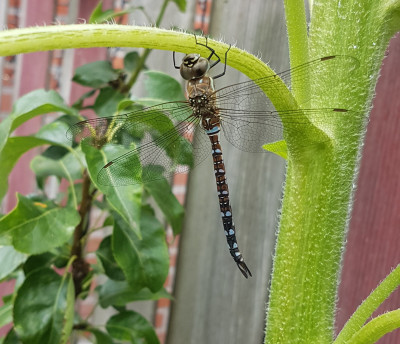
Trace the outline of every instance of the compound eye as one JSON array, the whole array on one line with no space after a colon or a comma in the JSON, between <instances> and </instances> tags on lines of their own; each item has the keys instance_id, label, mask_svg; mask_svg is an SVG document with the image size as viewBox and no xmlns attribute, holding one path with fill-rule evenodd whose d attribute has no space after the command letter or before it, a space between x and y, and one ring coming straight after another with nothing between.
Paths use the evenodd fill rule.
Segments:
<instances>
[{"instance_id":1,"label":"compound eye","mask_svg":"<svg viewBox=\"0 0 400 344\"><path fill-rule=\"evenodd\" d=\"M195 77L198 78L204 76L208 71L210 67L209 62L207 59L201 57L193 67Z\"/></svg>"}]
</instances>

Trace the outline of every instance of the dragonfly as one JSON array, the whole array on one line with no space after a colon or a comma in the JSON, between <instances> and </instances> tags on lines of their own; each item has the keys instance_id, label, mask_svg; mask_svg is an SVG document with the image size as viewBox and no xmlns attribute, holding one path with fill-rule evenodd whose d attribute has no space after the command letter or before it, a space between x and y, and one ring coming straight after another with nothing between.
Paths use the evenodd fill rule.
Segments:
<instances>
[{"instance_id":1,"label":"dragonfly","mask_svg":"<svg viewBox=\"0 0 400 344\"><path fill-rule=\"evenodd\" d=\"M262 89L274 88L278 77L287 83L313 77L322 72L325 67L340 68L343 64L356 69L357 61L354 57L334 55L323 57L283 72L235 84L215 90L213 81L225 75L229 49L225 52L224 71L211 78L209 71L221 62L220 58L207 42L199 43L196 36L196 44L208 48L209 56L203 57L196 53L191 53L184 56L180 65L176 64L175 52L173 56L174 67L180 70L180 75L186 82L187 100L164 103L139 109L128 113L78 122L68 130L67 136L76 142L101 148L110 144L121 144L132 149L108 162L98 173L97 182L102 185L121 186L133 184L155 182L159 179L171 177L174 173L185 172L201 162L208 156L212 156L220 212L224 231L230 254L243 276L247 278L252 275L238 246L225 167L220 139L221 129L228 142L240 150L248 152L267 152L261 147L267 143L280 142L286 134L299 130L298 126L309 125L310 119L326 119L353 113L349 110L340 108L308 109L297 108L276 110ZM294 128L283 126L282 119L286 123L295 124ZM188 139L198 127L193 140Z\"/></svg>"}]
</instances>

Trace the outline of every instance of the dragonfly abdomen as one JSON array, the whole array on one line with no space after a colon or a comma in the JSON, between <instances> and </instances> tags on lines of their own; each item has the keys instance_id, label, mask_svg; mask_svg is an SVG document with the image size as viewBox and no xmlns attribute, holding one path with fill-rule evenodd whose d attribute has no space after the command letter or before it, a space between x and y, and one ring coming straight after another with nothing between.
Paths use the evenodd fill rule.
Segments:
<instances>
[{"instance_id":1,"label":"dragonfly abdomen","mask_svg":"<svg viewBox=\"0 0 400 344\"><path fill-rule=\"evenodd\" d=\"M225 167L222 154L222 150L219 141L218 135L219 129L217 133L208 133L212 146L212 152L215 175L220 208L224 231L228 245L229 251L232 257L236 263L239 269L246 278L251 275L251 273L244 261L243 257L238 247L235 227L232 216L232 209L230 205L229 194L229 190L225 175Z\"/></svg>"}]
</instances>

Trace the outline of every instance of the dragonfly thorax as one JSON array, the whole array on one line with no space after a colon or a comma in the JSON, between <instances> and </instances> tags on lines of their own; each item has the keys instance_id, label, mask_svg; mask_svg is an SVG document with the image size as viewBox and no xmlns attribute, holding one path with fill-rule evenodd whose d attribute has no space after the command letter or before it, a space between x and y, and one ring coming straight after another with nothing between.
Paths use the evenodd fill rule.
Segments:
<instances>
[{"instance_id":1,"label":"dragonfly thorax","mask_svg":"<svg viewBox=\"0 0 400 344\"><path fill-rule=\"evenodd\" d=\"M180 73L183 79L188 80L200 78L206 74L210 68L210 64L208 60L202 57L198 54L191 53L187 55L183 58L182 63L180 67Z\"/></svg>"},{"instance_id":2,"label":"dragonfly thorax","mask_svg":"<svg viewBox=\"0 0 400 344\"><path fill-rule=\"evenodd\" d=\"M213 84L213 78L206 76L202 76L204 77L189 80L187 84L186 90L189 103L192 108L194 116L199 117L206 117L210 115L217 115L218 111L216 104L214 89Z\"/></svg>"}]
</instances>

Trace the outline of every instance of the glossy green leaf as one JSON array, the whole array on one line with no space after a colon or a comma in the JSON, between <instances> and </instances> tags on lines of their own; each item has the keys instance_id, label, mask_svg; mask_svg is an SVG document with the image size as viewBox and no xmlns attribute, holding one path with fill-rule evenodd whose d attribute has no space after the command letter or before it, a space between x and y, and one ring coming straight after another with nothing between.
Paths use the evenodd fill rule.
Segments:
<instances>
[{"instance_id":1,"label":"glossy green leaf","mask_svg":"<svg viewBox=\"0 0 400 344\"><path fill-rule=\"evenodd\" d=\"M4 303L3 304L0 308L0 328L12 322L13 321L13 317L12 313L13 307L12 297L10 297L7 301L3 299Z\"/></svg>"},{"instance_id":2,"label":"glossy green leaf","mask_svg":"<svg viewBox=\"0 0 400 344\"><path fill-rule=\"evenodd\" d=\"M0 122L0 153L2 152L3 148L7 141L9 135L11 131L12 121L13 120L11 116L9 116Z\"/></svg>"},{"instance_id":3,"label":"glossy green leaf","mask_svg":"<svg viewBox=\"0 0 400 344\"><path fill-rule=\"evenodd\" d=\"M282 140L283 141L279 141L270 143L263 145L263 149L264 149L277 155L280 156L286 160L287 158L287 153L288 155L286 141Z\"/></svg>"},{"instance_id":4,"label":"glossy green leaf","mask_svg":"<svg viewBox=\"0 0 400 344\"><path fill-rule=\"evenodd\" d=\"M124 99L124 96L117 90L111 87L103 87L100 91L97 97L93 106L93 110L97 113L97 115L101 117L112 116L116 111L118 107L119 102Z\"/></svg>"},{"instance_id":5,"label":"glossy green leaf","mask_svg":"<svg viewBox=\"0 0 400 344\"><path fill-rule=\"evenodd\" d=\"M0 280L4 279L6 277L12 272L21 264L27 259L26 255L16 251L12 246L0 246Z\"/></svg>"},{"instance_id":6,"label":"glossy green leaf","mask_svg":"<svg viewBox=\"0 0 400 344\"><path fill-rule=\"evenodd\" d=\"M61 112L69 114L73 116L78 116L76 110L67 106L59 94L53 90L47 91L41 89L33 91L19 98L14 105L11 117L13 122L10 131L10 133L16 128L28 120L38 115L54 112Z\"/></svg>"},{"instance_id":7,"label":"glossy green leaf","mask_svg":"<svg viewBox=\"0 0 400 344\"><path fill-rule=\"evenodd\" d=\"M17 206L9 213L0 219L0 235L7 235L12 237L12 241L14 248L21 252L29 254L39 254L61 245L71 238L75 227L79 223L80 219L78 212L72 208L60 208L49 202L45 203L35 202L19 194L17 194Z\"/></svg>"},{"instance_id":8,"label":"glossy green leaf","mask_svg":"<svg viewBox=\"0 0 400 344\"><path fill-rule=\"evenodd\" d=\"M99 300L101 307L106 308L110 306L123 306L130 302L138 301L151 300L158 300L164 298L171 299L171 296L164 288L154 293L152 293L149 289L145 288L139 291L134 291L127 281L120 281L108 280L100 286L99 286L98 290L99 296Z\"/></svg>"},{"instance_id":9,"label":"glossy green leaf","mask_svg":"<svg viewBox=\"0 0 400 344\"><path fill-rule=\"evenodd\" d=\"M135 70L136 70L140 57L138 53L139 52L133 51L128 53L127 53L124 58L124 69L126 72L131 73ZM144 66L143 69L147 69L147 66Z\"/></svg>"},{"instance_id":10,"label":"glossy green leaf","mask_svg":"<svg viewBox=\"0 0 400 344\"><path fill-rule=\"evenodd\" d=\"M168 221L172 227L175 236L181 232L184 216L184 209L175 196L172 192L171 187L167 180L164 178L153 182L145 184L144 186L146 189L154 199L162 211ZM151 173L145 167L146 173Z\"/></svg>"},{"instance_id":11,"label":"glossy green leaf","mask_svg":"<svg viewBox=\"0 0 400 344\"><path fill-rule=\"evenodd\" d=\"M97 178L97 174L104 165L112 159L125 153L129 150L119 145L107 145L100 151L90 146L83 145L82 149L85 154L89 173L91 179L97 188L106 195L107 201L111 208L118 213L131 228L140 236L140 217L141 207L142 189L141 185L129 185L121 187L105 186L98 183ZM131 171L127 171L128 174Z\"/></svg>"},{"instance_id":12,"label":"glossy green leaf","mask_svg":"<svg viewBox=\"0 0 400 344\"><path fill-rule=\"evenodd\" d=\"M88 87L95 88L99 88L107 86L109 82L116 80L118 77L118 72L114 69L109 61L96 61L81 66L76 69L74 76L72 80L77 83Z\"/></svg>"},{"instance_id":13,"label":"glossy green leaf","mask_svg":"<svg viewBox=\"0 0 400 344\"><path fill-rule=\"evenodd\" d=\"M147 287L153 292L159 291L162 287L168 273L169 264L167 244L165 238L165 232L163 227L155 217L152 209L148 206L143 206L141 211L140 228L141 226L142 239L140 240L132 229L123 222L120 217L116 215L112 240L112 246L114 257L124 272L125 276L131 287L134 291L138 291L143 288Z\"/></svg>"},{"instance_id":14,"label":"glossy green leaf","mask_svg":"<svg viewBox=\"0 0 400 344\"><path fill-rule=\"evenodd\" d=\"M37 134L35 134L35 137L47 140L54 144L58 144L65 147L71 147L72 142L66 138L66 133L69 127L68 123L63 121L57 120L52 122L41 127Z\"/></svg>"},{"instance_id":15,"label":"glossy green leaf","mask_svg":"<svg viewBox=\"0 0 400 344\"><path fill-rule=\"evenodd\" d=\"M20 157L29 150L38 146L49 144L47 140L40 139L35 137L9 137L6 142L2 151L0 151L0 201L4 196L8 189L8 177L13 168Z\"/></svg>"},{"instance_id":16,"label":"glossy green leaf","mask_svg":"<svg viewBox=\"0 0 400 344\"><path fill-rule=\"evenodd\" d=\"M45 344L66 343L72 330L74 311L74 287L71 275L67 273L63 276L58 275L57 273L50 269L45 268L34 272L28 276L18 291L14 306L14 319L15 329L21 339L24 343L35 344Z\"/></svg>"},{"instance_id":17,"label":"glossy green leaf","mask_svg":"<svg viewBox=\"0 0 400 344\"><path fill-rule=\"evenodd\" d=\"M173 0L173 2L175 2L181 12L185 12L186 10L186 0Z\"/></svg>"},{"instance_id":18,"label":"glossy green leaf","mask_svg":"<svg viewBox=\"0 0 400 344\"><path fill-rule=\"evenodd\" d=\"M31 149L42 145L51 144L59 145L66 148L71 146L71 142L67 140L65 133L68 128L68 124L60 120L51 123L41 128L39 132L35 136L17 137L8 137L4 142L3 148L0 152L0 166L2 167L0 170L0 200L3 198L7 191L8 187L8 177L14 166L20 157L25 153Z\"/></svg>"},{"instance_id":19,"label":"glossy green leaf","mask_svg":"<svg viewBox=\"0 0 400 344\"><path fill-rule=\"evenodd\" d=\"M75 179L80 179L82 176L82 166L79 162L77 156L84 155L77 151L76 152L67 154L62 158L57 160L46 157L42 155L39 155L34 158L31 163L31 168L34 172L37 177L46 177L52 175L56 176L60 178L64 178L68 180L72 184Z\"/></svg>"},{"instance_id":20,"label":"glossy green leaf","mask_svg":"<svg viewBox=\"0 0 400 344\"><path fill-rule=\"evenodd\" d=\"M95 340L95 344L114 344L114 342L110 336L106 333L96 328L89 328L86 330L90 332L94 335L96 342Z\"/></svg>"},{"instance_id":21,"label":"glossy green leaf","mask_svg":"<svg viewBox=\"0 0 400 344\"><path fill-rule=\"evenodd\" d=\"M99 1L99 2L95 8L92 12L89 19L89 23L92 24L96 23L99 24L103 22L105 20L107 20L107 15L112 15L113 11L114 10L111 10L103 11L102 8L103 1Z\"/></svg>"},{"instance_id":22,"label":"glossy green leaf","mask_svg":"<svg viewBox=\"0 0 400 344\"><path fill-rule=\"evenodd\" d=\"M137 313L133 311L125 311L111 317L107 323L106 328L109 334L114 338L123 341L127 341L131 343L138 343L143 342L147 344L159 344L159 341L155 332L152 326L144 317Z\"/></svg>"},{"instance_id":23,"label":"glossy green leaf","mask_svg":"<svg viewBox=\"0 0 400 344\"><path fill-rule=\"evenodd\" d=\"M117 111L120 112L134 104L134 102L132 100L128 99L122 99L124 100L120 101L117 107Z\"/></svg>"},{"instance_id":24,"label":"glossy green leaf","mask_svg":"<svg viewBox=\"0 0 400 344\"><path fill-rule=\"evenodd\" d=\"M134 11L137 9L141 9L144 7L131 7L125 10L116 12L115 11L110 9L110 10L103 11L102 8L102 1L100 1L93 12L92 13L89 19L89 23L92 24L99 24L107 22L115 18Z\"/></svg>"},{"instance_id":25,"label":"glossy green leaf","mask_svg":"<svg viewBox=\"0 0 400 344\"><path fill-rule=\"evenodd\" d=\"M96 250L96 255L104 269L105 273L109 278L114 280L121 281L126 280L122 270L118 265L114 258L111 247L111 236L106 236L102 241L97 251Z\"/></svg>"},{"instance_id":26,"label":"glossy green leaf","mask_svg":"<svg viewBox=\"0 0 400 344\"><path fill-rule=\"evenodd\" d=\"M170 76L164 73L155 71L147 71L143 74L146 76L144 83L147 95L149 98L158 99L159 103L164 102L185 100L185 99L181 84L176 80Z\"/></svg>"},{"instance_id":27,"label":"glossy green leaf","mask_svg":"<svg viewBox=\"0 0 400 344\"><path fill-rule=\"evenodd\" d=\"M22 344L22 343L18 337L18 336L15 331L13 327L8 333L5 338L2 344Z\"/></svg>"},{"instance_id":28,"label":"glossy green leaf","mask_svg":"<svg viewBox=\"0 0 400 344\"><path fill-rule=\"evenodd\" d=\"M23 267L24 274L27 275L31 273L36 270L45 268L46 267L50 267L53 262L54 262L55 256L53 253L49 252L44 252L46 253L35 255L31 255L26 261Z\"/></svg>"},{"instance_id":29,"label":"glossy green leaf","mask_svg":"<svg viewBox=\"0 0 400 344\"><path fill-rule=\"evenodd\" d=\"M97 89L93 89L85 93L76 100L72 105L73 108L78 110L82 110L84 107L84 101L88 98L92 97L97 91Z\"/></svg>"}]
</instances>

